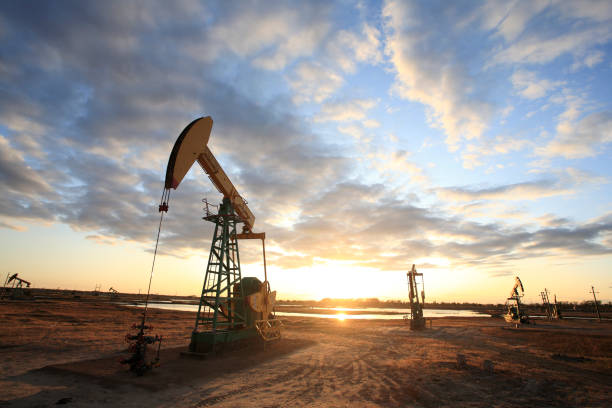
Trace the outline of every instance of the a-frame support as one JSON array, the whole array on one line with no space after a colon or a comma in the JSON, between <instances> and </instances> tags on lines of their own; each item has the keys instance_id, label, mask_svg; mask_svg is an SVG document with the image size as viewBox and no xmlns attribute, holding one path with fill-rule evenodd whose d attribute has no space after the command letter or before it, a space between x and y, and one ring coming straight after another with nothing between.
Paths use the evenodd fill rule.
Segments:
<instances>
[{"instance_id":1,"label":"a-frame support","mask_svg":"<svg viewBox=\"0 0 612 408\"><path fill-rule=\"evenodd\" d=\"M238 245L238 241L230 238L236 235L236 224L241 222L235 213L228 198L224 198L217 214L210 213L207 206L205 220L215 223L215 227L202 291L194 329L189 350L198 353L214 352L218 344L232 342L252 335L249 330L245 330L246 314L243 289L241 282L241 272Z\"/></svg>"}]
</instances>

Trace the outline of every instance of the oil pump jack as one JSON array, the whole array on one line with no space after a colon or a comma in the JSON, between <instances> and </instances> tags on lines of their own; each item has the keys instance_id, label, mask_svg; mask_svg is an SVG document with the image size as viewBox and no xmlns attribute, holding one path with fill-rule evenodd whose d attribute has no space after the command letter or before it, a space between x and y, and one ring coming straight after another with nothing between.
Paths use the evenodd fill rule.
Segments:
<instances>
[{"instance_id":1,"label":"oil pump jack","mask_svg":"<svg viewBox=\"0 0 612 408\"><path fill-rule=\"evenodd\" d=\"M503 316L507 323L514 323L518 327L519 324L525 323L529 323L529 318L524 311L521 303L521 299L524 295L524 288L522 283L518 275L515 279L515 283L511 291L510 295L507 299L506 303L507 313ZM518 293L520 288L520 294Z\"/></svg>"},{"instance_id":2,"label":"oil pump jack","mask_svg":"<svg viewBox=\"0 0 612 408\"><path fill-rule=\"evenodd\" d=\"M130 370L140 375L160 364L159 359L162 337L146 334L153 327L145 323L153 273L164 213L169 211L170 189L176 189L194 163L198 162L223 197L219 206L210 205L205 198L204 219L215 224L214 231L194 328L192 332L188 354L213 354L221 347L245 342L260 336L265 342L280 338L281 321L271 317L275 303L276 293L271 291L267 276L265 253L265 233L256 233L252 231L255 219L246 202L240 195L210 150L207 145L213 125L212 118L208 116L195 119L182 131L175 143L169 158L163 192L159 207L161 213L148 290L140 323L131 326L139 332L126 335L132 355L120 362L130 365ZM238 239L261 239L263 248L264 282L254 277L241 277ZM152 359L147 356L147 348L157 343L157 355ZM242 233L237 233L237 224L243 224Z\"/></svg>"},{"instance_id":3,"label":"oil pump jack","mask_svg":"<svg viewBox=\"0 0 612 408\"><path fill-rule=\"evenodd\" d=\"M267 276L265 253L265 232L253 233L255 217L210 150L207 145L213 125L213 119L208 116L199 118L190 123L182 132L175 143L169 159L165 181L165 187L159 210L167 213L170 189L176 189L196 160L207 174L214 185L223 196L223 200L218 207L209 204L207 200L203 200L205 204L204 220L212 222L215 226L196 319L189 348L191 353L203 353L214 352L220 347L237 343L259 336L265 341L280 338L280 320L269 319L275 305L276 292L271 291ZM263 251L264 282L254 277L242 277L241 272L238 242L241 239L261 239ZM237 233L237 224L242 224L242 231Z\"/></svg>"},{"instance_id":4,"label":"oil pump jack","mask_svg":"<svg viewBox=\"0 0 612 408\"><path fill-rule=\"evenodd\" d=\"M31 282L25 280L18 277L18 273L8 276L0 294L0 298L3 298L6 293L10 293L12 298L17 299L23 298L25 296L24 287L28 288L31 286Z\"/></svg>"},{"instance_id":5,"label":"oil pump jack","mask_svg":"<svg viewBox=\"0 0 612 408\"><path fill-rule=\"evenodd\" d=\"M425 320L423 312L424 300L425 296L424 291L424 286L423 273L417 273L414 263L411 270L407 272L410 308L411 310L410 314L405 316L405 319L410 320L410 330L419 330L425 328ZM421 300L419 300L418 282L416 278L420 277L421 291Z\"/></svg>"}]
</instances>

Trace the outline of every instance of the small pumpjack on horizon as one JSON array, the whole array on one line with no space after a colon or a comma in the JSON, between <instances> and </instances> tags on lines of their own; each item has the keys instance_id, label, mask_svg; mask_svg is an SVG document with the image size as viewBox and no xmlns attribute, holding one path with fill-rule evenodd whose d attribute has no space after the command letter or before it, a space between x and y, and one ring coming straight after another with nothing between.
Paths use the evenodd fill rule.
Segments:
<instances>
[{"instance_id":1,"label":"small pumpjack on horizon","mask_svg":"<svg viewBox=\"0 0 612 408\"><path fill-rule=\"evenodd\" d=\"M524 295L524 288L522 283L518 275L515 279L515 283L511 291L510 295L507 299L506 304L507 312L504 316L505 321L509 323L513 323L517 327L521 324L529 324L529 317L525 312L523 308L521 303L521 299Z\"/></svg>"},{"instance_id":2,"label":"small pumpjack on horizon","mask_svg":"<svg viewBox=\"0 0 612 408\"><path fill-rule=\"evenodd\" d=\"M154 368L159 367L160 363L160 351L162 340L162 336L154 335L156 336L148 335L145 332L154 328L145 324L146 314L144 311L140 324L133 324L132 328L139 331L135 334L126 334L126 341L130 344L128 350L133 354L129 357L120 361L121 364L128 364L130 370L139 376L143 375L147 372ZM147 355L147 346L157 343L157 349L154 358L150 359Z\"/></svg>"},{"instance_id":3,"label":"small pumpjack on horizon","mask_svg":"<svg viewBox=\"0 0 612 408\"><path fill-rule=\"evenodd\" d=\"M3 287L1 288L0 293L0 299L10 295L10 298L15 299L23 299L28 297L28 293L24 292L24 287L28 289L31 285L31 282L25 280L18 277L18 273L8 276Z\"/></svg>"},{"instance_id":4,"label":"small pumpjack on horizon","mask_svg":"<svg viewBox=\"0 0 612 408\"><path fill-rule=\"evenodd\" d=\"M417 273L414 263L411 270L407 273L410 310L411 310L410 314L404 316L404 320L409 320L411 330L420 330L425 328L425 320L423 310L425 294L424 293L424 282L422 273ZM421 293L421 301L419 297L417 277L420 277Z\"/></svg>"},{"instance_id":5,"label":"small pumpjack on horizon","mask_svg":"<svg viewBox=\"0 0 612 408\"><path fill-rule=\"evenodd\" d=\"M118 291L112 287L110 287L108 291L109 295L112 299L115 299L119 297L119 291Z\"/></svg>"},{"instance_id":6,"label":"small pumpjack on horizon","mask_svg":"<svg viewBox=\"0 0 612 408\"><path fill-rule=\"evenodd\" d=\"M557 303L556 295L554 295L554 303L550 303L549 292L546 288L540 293L542 300L542 306L546 315L547 319L551 320L554 319L563 319Z\"/></svg>"}]
</instances>

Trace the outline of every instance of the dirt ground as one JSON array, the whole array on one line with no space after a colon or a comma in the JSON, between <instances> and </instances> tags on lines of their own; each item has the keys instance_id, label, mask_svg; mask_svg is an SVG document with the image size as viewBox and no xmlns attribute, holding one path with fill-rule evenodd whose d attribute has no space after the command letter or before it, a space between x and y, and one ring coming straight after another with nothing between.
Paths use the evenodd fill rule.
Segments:
<instances>
[{"instance_id":1,"label":"dirt ground","mask_svg":"<svg viewBox=\"0 0 612 408\"><path fill-rule=\"evenodd\" d=\"M196 359L179 355L187 346L194 318L194 313L151 309L152 333L164 335L161 367L141 377L135 377L117 362L126 355L124 337L139 317L139 310L103 302L47 301L0 301L0 407L46 407L61 404L77 407L473 407L539 407L544 406L609 407L612 400L612 323L592 321L538 321L535 326L512 329L499 318L442 318L433 320L431 329L412 333L403 321L377 321L304 318L286 318L282 340L263 349L260 345L234 351L227 351L213 358ZM466 365L457 364L464 357Z\"/></svg>"}]
</instances>

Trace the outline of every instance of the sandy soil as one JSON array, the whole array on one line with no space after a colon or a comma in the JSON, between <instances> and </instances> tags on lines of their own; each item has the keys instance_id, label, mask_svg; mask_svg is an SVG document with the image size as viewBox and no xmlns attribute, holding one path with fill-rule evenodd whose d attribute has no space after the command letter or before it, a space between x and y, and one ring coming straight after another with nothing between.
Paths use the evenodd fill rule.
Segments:
<instances>
[{"instance_id":1,"label":"sandy soil","mask_svg":"<svg viewBox=\"0 0 612 408\"><path fill-rule=\"evenodd\" d=\"M515 407L554 406L601 407L610 406L612 386L612 323L585 321L538 322L535 326L511 329L499 318L434 318L432 329L412 333L402 321L370 321L303 318L286 318L282 340L263 349L260 345L224 353L204 360L180 356L179 352L186 348L194 317L190 312L151 310L153 333L164 335L162 366L143 377L135 377L117 362L126 355L124 337L132 323L138 320L139 310L101 302L71 301L2 301L0 307L0 406L21 407L48 407L62 402L75 407L121 406L130 407L380 407ZM466 366L458 366L458 354L466 358Z\"/></svg>"}]
</instances>

